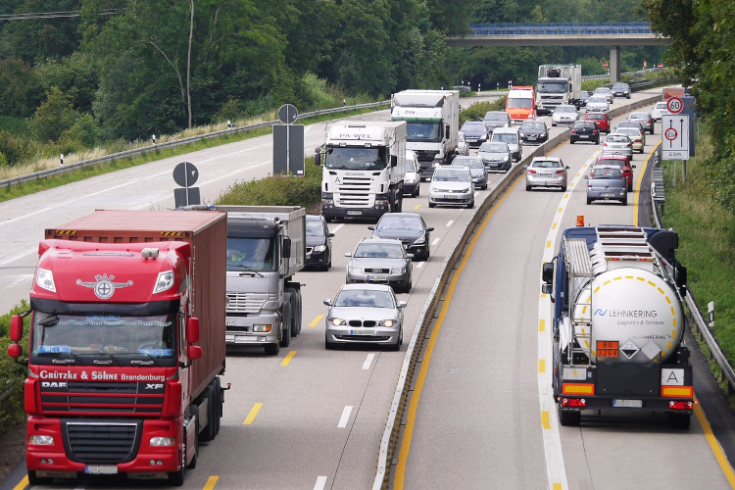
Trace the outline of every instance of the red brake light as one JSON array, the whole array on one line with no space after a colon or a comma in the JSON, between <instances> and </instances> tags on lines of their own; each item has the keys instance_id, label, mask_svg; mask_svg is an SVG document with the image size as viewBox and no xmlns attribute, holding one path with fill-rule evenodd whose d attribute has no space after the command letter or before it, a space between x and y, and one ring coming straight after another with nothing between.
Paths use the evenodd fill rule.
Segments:
<instances>
[{"instance_id":1,"label":"red brake light","mask_svg":"<svg viewBox=\"0 0 735 490\"><path fill-rule=\"evenodd\" d=\"M626 146L628 147L632 147L632 144L630 143Z\"/></svg>"},{"instance_id":2,"label":"red brake light","mask_svg":"<svg viewBox=\"0 0 735 490\"><path fill-rule=\"evenodd\" d=\"M585 407L586 405L586 400L582 398L583 399L569 398L562 398L561 402L562 406L569 407Z\"/></svg>"},{"instance_id":3,"label":"red brake light","mask_svg":"<svg viewBox=\"0 0 735 490\"><path fill-rule=\"evenodd\" d=\"M572 134L576 134L576 129L572 129L571 132Z\"/></svg>"},{"instance_id":4,"label":"red brake light","mask_svg":"<svg viewBox=\"0 0 735 490\"><path fill-rule=\"evenodd\" d=\"M536 173L536 171L532 169L528 169L528 172L531 174L535 175Z\"/></svg>"},{"instance_id":5,"label":"red brake light","mask_svg":"<svg viewBox=\"0 0 735 490\"><path fill-rule=\"evenodd\" d=\"M690 401L670 401L669 403L669 407L670 409L679 410L692 410L693 408L693 403Z\"/></svg>"},{"instance_id":6,"label":"red brake light","mask_svg":"<svg viewBox=\"0 0 735 490\"><path fill-rule=\"evenodd\" d=\"M560 174L564 174L565 170L561 169L563 170L558 170L557 169L556 174L562 175Z\"/></svg>"}]
</instances>

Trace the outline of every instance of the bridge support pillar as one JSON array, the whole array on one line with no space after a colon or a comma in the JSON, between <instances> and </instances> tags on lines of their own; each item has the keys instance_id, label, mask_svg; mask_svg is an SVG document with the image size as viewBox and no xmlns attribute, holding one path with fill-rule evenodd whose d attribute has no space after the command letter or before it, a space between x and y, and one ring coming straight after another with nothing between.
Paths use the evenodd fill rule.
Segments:
<instances>
[{"instance_id":1,"label":"bridge support pillar","mask_svg":"<svg viewBox=\"0 0 735 490\"><path fill-rule=\"evenodd\" d=\"M613 83L620 81L621 67L621 63L620 46L612 46L610 53L610 82Z\"/></svg>"}]
</instances>

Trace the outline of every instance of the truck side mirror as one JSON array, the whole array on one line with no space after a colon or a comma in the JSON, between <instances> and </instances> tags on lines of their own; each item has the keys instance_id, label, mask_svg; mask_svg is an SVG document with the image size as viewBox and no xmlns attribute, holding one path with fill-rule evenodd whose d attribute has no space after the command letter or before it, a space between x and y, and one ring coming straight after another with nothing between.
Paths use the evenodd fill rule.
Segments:
<instances>
[{"instance_id":1,"label":"truck side mirror","mask_svg":"<svg viewBox=\"0 0 735 490\"><path fill-rule=\"evenodd\" d=\"M445 139L449 139L450 135L450 127L447 123L447 125L445 125Z\"/></svg>"},{"instance_id":2,"label":"truck side mirror","mask_svg":"<svg viewBox=\"0 0 735 490\"><path fill-rule=\"evenodd\" d=\"M195 343L199 341L200 337L200 323L198 318L194 317L189 317L187 320L186 327L187 343Z\"/></svg>"},{"instance_id":3,"label":"truck side mirror","mask_svg":"<svg viewBox=\"0 0 735 490\"><path fill-rule=\"evenodd\" d=\"M398 158L397 155L391 155L390 159L391 167L396 167L397 165Z\"/></svg>"},{"instance_id":4,"label":"truck side mirror","mask_svg":"<svg viewBox=\"0 0 735 490\"><path fill-rule=\"evenodd\" d=\"M285 258L290 258L291 256L291 239L284 236L282 245L283 245L282 257Z\"/></svg>"},{"instance_id":5,"label":"truck side mirror","mask_svg":"<svg viewBox=\"0 0 735 490\"><path fill-rule=\"evenodd\" d=\"M679 292L682 297L686 297L687 273L687 268L681 264L677 263L675 267L676 275L675 279Z\"/></svg>"},{"instance_id":6,"label":"truck side mirror","mask_svg":"<svg viewBox=\"0 0 735 490\"><path fill-rule=\"evenodd\" d=\"M10 339L15 342L19 342L22 338L23 332L23 318L19 315L15 315L11 317L10 334Z\"/></svg>"},{"instance_id":7,"label":"truck side mirror","mask_svg":"<svg viewBox=\"0 0 735 490\"><path fill-rule=\"evenodd\" d=\"M187 347L187 357L188 357L190 361L200 359L202 356L202 348L199 346L195 346L191 345Z\"/></svg>"},{"instance_id":8,"label":"truck side mirror","mask_svg":"<svg viewBox=\"0 0 735 490\"><path fill-rule=\"evenodd\" d=\"M319 148L315 149L315 165L320 167L321 165L321 154Z\"/></svg>"},{"instance_id":9,"label":"truck side mirror","mask_svg":"<svg viewBox=\"0 0 735 490\"><path fill-rule=\"evenodd\" d=\"M14 343L15 344L10 344L8 347L8 356L14 359L18 359L21 356L22 352L22 347L20 344Z\"/></svg>"},{"instance_id":10,"label":"truck side mirror","mask_svg":"<svg viewBox=\"0 0 735 490\"><path fill-rule=\"evenodd\" d=\"M548 284L553 283L554 266L554 262L548 262L543 264L542 269L542 281Z\"/></svg>"}]
</instances>

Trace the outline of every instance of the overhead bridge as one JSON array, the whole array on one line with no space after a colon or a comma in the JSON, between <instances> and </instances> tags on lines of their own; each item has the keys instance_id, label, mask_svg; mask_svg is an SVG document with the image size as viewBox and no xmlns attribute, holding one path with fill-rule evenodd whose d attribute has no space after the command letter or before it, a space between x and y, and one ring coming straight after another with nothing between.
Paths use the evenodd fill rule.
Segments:
<instances>
[{"instance_id":1,"label":"overhead bridge","mask_svg":"<svg viewBox=\"0 0 735 490\"><path fill-rule=\"evenodd\" d=\"M618 81L620 76L620 46L665 45L670 45L672 40L652 30L649 22L632 22L630 23L543 23L503 24L470 24L470 32L464 35L447 37L446 42L447 46L464 47L487 46L611 46L610 65L610 74L611 82Z\"/></svg>"}]
</instances>

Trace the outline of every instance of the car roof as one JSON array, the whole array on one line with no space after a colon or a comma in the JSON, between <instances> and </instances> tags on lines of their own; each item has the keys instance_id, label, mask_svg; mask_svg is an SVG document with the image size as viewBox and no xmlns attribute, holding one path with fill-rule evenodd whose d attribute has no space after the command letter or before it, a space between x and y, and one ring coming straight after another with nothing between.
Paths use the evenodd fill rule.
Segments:
<instances>
[{"instance_id":1,"label":"car roof","mask_svg":"<svg viewBox=\"0 0 735 490\"><path fill-rule=\"evenodd\" d=\"M311 215L307 214L306 216L306 220L311 221L324 221L324 217L320 215Z\"/></svg>"},{"instance_id":2,"label":"car roof","mask_svg":"<svg viewBox=\"0 0 735 490\"><path fill-rule=\"evenodd\" d=\"M504 127L502 128L498 128L494 130L493 134L513 133L517 133L519 132L519 128L515 127Z\"/></svg>"},{"instance_id":3,"label":"car roof","mask_svg":"<svg viewBox=\"0 0 735 490\"><path fill-rule=\"evenodd\" d=\"M402 246L402 242L396 238L363 238L358 244L358 246L362 244L398 244Z\"/></svg>"},{"instance_id":4,"label":"car roof","mask_svg":"<svg viewBox=\"0 0 735 490\"><path fill-rule=\"evenodd\" d=\"M413 218L421 218L421 215L418 213L412 213L407 212L403 213L387 213L382 215L381 219L385 217L386 218L394 217L397 218L404 218L408 217Z\"/></svg>"}]
</instances>

